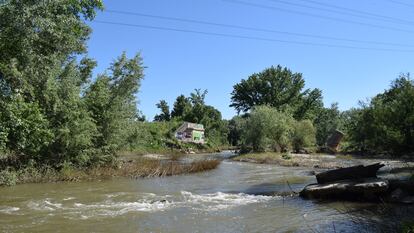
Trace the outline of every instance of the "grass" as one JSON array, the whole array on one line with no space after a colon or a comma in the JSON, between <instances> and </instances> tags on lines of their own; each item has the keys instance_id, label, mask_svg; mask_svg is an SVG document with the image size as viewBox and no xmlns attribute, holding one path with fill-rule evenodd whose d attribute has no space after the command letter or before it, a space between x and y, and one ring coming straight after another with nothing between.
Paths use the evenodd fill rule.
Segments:
<instances>
[{"instance_id":1,"label":"grass","mask_svg":"<svg viewBox=\"0 0 414 233\"><path fill-rule=\"evenodd\" d=\"M351 160L355 159L354 156L347 154L345 155L336 155L336 158L339 159L347 160Z\"/></svg>"},{"instance_id":2,"label":"grass","mask_svg":"<svg viewBox=\"0 0 414 233\"><path fill-rule=\"evenodd\" d=\"M7 169L0 172L0 186L7 186L25 183L35 183L56 182L69 181L73 182L80 181L86 181L103 180L118 177L138 178L151 177L160 177L194 173L198 172L202 172L214 169L221 163L217 160L204 160L187 163L183 163L172 160L168 160L164 161L151 159L140 158L135 160L125 161L120 161L117 165L96 167L85 169L78 169L67 166L59 170L48 167L37 168L33 167L24 168L17 171L11 169Z\"/></svg>"},{"instance_id":3,"label":"grass","mask_svg":"<svg viewBox=\"0 0 414 233\"><path fill-rule=\"evenodd\" d=\"M299 166L299 164L295 163L291 158L287 160L287 157L283 158L284 155L283 155L279 153L269 152L266 152L262 153L252 153L240 155L233 158L233 160L237 161L246 162L252 162L262 164L276 164L284 166Z\"/></svg>"}]
</instances>

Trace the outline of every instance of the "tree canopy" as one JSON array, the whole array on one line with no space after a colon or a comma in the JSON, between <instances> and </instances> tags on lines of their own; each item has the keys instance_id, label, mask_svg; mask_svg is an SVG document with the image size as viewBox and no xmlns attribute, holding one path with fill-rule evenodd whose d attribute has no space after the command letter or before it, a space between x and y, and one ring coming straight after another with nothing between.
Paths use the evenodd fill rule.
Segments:
<instances>
[{"instance_id":1,"label":"tree canopy","mask_svg":"<svg viewBox=\"0 0 414 233\"><path fill-rule=\"evenodd\" d=\"M296 119L302 119L306 117L309 112L318 107L323 106L321 91L317 89L312 90L308 89L304 90L305 82L301 73L295 73L288 69L279 65L276 67L271 67L261 72L252 74L246 79L241 80L241 82L235 85L232 93L231 94L231 103L230 107L234 107L238 113L243 112L247 112L255 106L265 105L270 106L282 111L288 110L292 111Z\"/></svg>"},{"instance_id":2,"label":"tree canopy","mask_svg":"<svg viewBox=\"0 0 414 233\"><path fill-rule=\"evenodd\" d=\"M31 161L58 166L63 163L70 163L82 166L108 161L114 151L122 146L121 139L128 129L127 124L137 120L136 97L143 74L142 58L139 54L129 60L124 53L113 63L106 74L100 75L92 82L92 71L96 65L95 61L87 57L86 41L89 37L91 30L84 20L93 20L97 11L104 8L101 0L66 0L46 1L42 0L30 1L10 0L0 6L0 97L0 150L7 151L17 156L22 163Z\"/></svg>"}]
</instances>

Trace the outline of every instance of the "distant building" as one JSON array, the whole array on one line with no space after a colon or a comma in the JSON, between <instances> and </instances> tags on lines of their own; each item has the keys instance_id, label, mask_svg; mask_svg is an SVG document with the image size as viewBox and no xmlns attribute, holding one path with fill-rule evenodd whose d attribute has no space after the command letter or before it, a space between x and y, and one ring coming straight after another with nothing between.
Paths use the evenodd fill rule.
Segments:
<instances>
[{"instance_id":1,"label":"distant building","mask_svg":"<svg viewBox=\"0 0 414 233\"><path fill-rule=\"evenodd\" d=\"M330 136L327 141L327 147L335 153L337 152L339 147L340 143L342 140L344 136L344 133L338 130L335 130Z\"/></svg>"},{"instance_id":2,"label":"distant building","mask_svg":"<svg viewBox=\"0 0 414 233\"><path fill-rule=\"evenodd\" d=\"M186 122L185 122L176 130L175 135L175 137L179 140L183 141L184 142L189 142L203 144L205 143L204 131L204 127L202 124L198 124Z\"/></svg>"}]
</instances>

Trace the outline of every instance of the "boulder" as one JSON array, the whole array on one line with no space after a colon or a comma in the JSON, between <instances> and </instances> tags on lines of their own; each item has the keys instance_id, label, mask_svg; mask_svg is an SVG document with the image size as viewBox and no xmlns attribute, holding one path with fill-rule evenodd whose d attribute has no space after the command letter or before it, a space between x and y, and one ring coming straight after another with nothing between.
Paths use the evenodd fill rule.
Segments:
<instances>
[{"instance_id":1,"label":"boulder","mask_svg":"<svg viewBox=\"0 0 414 233\"><path fill-rule=\"evenodd\" d=\"M345 168L341 168L320 173L316 175L317 183L322 184L340 180L348 180L368 178L376 178L376 174L379 169L384 166L384 164L378 163L366 166L361 165Z\"/></svg>"}]
</instances>

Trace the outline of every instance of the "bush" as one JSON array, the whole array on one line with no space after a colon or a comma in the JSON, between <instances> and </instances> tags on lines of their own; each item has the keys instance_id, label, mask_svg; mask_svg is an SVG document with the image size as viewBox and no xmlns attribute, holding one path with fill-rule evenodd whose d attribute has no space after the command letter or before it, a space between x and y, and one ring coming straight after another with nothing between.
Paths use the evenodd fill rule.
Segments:
<instances>
[{"instance_id":1,"label":"bush","mask_svg":"<svg viewBox=\"0 0 414 233\"><path fill-rule=\"evenodd\" d=\"M6 170L4 170L0 171L0 186L11 186L16 184L17 182L17 176L16 172L8 169Z\"/></svg>"},{"instance_id":2,"label":"bush","mask_svg":"<svg viewBox=\"0 0 414 233\"><path fill-rule=\"evenodd\" d=\"M287 151L290 147L290 135L292 134L295 121L292 116L288 114L267 106L258 106L252 111L243 131L244 142L247 146L251 146L255 152L262 152L267 150L280 151Z\"/></svg>"},{"instance_id":3,"label":"bush","mask_svg":"<svg viewBox=\"0 0 414 233\"><path fill-rule=\"evenodd\" d=\"M297 152L302 149L313 146L316 143L315 134L316 131L311 121L309 120L305 120L301 121L295 122L294 129L292 136L292 141L293 149Z\"/></svg>"},{"instance_id":4,"label":"bush","mask_svg":"<svg viewBox=\"0 0 414 233\"><path fill-rule=\"evenodd\" d=\"M285 152L287 153L283 153L281 157L286 160L290 160L292 158L290 154L291 153Z\"/></svg>"}]
</instances>

